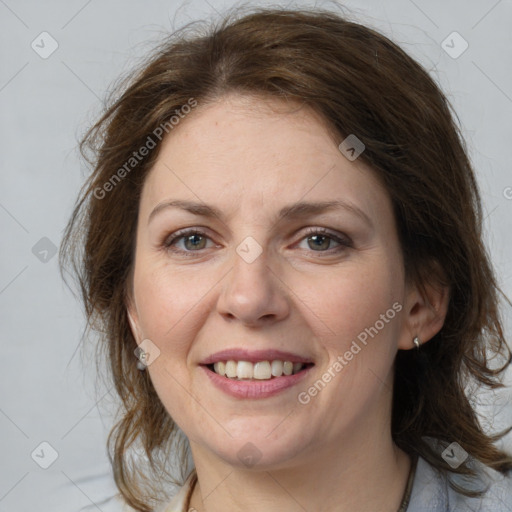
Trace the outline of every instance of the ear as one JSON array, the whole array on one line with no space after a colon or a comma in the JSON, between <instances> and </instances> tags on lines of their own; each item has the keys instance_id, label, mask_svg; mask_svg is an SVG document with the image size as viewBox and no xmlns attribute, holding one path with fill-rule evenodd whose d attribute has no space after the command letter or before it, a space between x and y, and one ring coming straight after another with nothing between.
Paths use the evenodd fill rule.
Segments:
<instances>
[{"instance_id":1,"label":"ear","mask_svg":"<svg viewBox=\"0 0 512 512\"><path fill-rule=\"evenodd\" d=\"M448 286L438 282L432 282L424 283L420 286L413 284L407 286L406 300L404 306L404 321L402 333L397 348L404 350L415 348L413 340L417 336L421 344L426 343L440 331L444 323L448 309L450 291Z\"/></svg>"}]
</instances>

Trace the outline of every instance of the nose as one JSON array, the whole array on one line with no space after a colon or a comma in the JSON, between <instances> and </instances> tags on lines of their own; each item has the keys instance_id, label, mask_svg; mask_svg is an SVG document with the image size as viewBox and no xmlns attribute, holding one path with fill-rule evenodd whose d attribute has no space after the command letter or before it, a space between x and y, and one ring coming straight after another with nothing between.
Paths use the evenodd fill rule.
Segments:
<instances>
[{"instance_id":1,"label":"nose","mask_svg":"<svg viewBox=\"0 0 512 512\"><path fill-rule=\"evenodd\" d=\"M232 321L237 320L248 326L258 326L283 320L289 315L290 306L289 295L287 291L287 287L270 266L264 250L253 262L248 262L237 253L235 253L233 267L224 280L217 305L219 313L227 320Z\"/></svg>"}]
</instances>

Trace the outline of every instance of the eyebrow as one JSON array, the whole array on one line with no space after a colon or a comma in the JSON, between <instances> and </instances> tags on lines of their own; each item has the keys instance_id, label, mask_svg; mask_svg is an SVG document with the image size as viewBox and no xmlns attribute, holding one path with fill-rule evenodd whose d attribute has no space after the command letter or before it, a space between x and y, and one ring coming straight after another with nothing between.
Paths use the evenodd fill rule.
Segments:
<instances>
[{"instance_id":1,"label":"eyebrow","mask_svg":"<svg viewBox=\"0 0 512 512\"><path fill-rule=\"evenodd\" d=\"M284 207L278 212L276 220L278 222L287 219L298 219L321 214L330 211L343 209L352 213L359 217L372 227L373 225L372 221L365 212L353 204L339 200L332 201L298 202ZM148 223L160 212L169 208L179 208L195 215L210 218L224 219L222 212L216 207L202 203L185 200L168 200L159 204L153 209L148 218Z\"/></svg>"}]
</instances>

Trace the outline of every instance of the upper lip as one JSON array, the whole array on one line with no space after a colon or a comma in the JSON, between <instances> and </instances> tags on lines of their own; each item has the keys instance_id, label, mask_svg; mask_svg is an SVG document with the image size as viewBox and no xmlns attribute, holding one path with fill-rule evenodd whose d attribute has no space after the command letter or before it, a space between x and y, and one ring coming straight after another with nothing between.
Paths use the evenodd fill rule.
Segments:
<instances>
[{"instance_id":1,"label":"upper lip","mask_svg":"<svg viewBox=\"0 0 512 512\"><path fill-rule=\"evenodd\" d=\"M261 361L272 361L274 360L289 361L293 363L313 363L311 359L294 353L271 349L269 350L248 350L237 348L227 349L214 353L199 363L203 365L208 365L218 362L231 360L240 361L246 361L254 363Z\"/></svg>"}]
</instances>

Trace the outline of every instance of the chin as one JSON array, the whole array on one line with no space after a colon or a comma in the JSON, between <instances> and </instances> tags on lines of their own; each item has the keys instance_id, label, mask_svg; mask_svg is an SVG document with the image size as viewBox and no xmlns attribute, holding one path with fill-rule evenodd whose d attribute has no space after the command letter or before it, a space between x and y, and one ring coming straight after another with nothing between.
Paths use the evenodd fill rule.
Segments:
<instances>
[{"instance_id":1,"label":"chin","mask_svg":"<svg viewBox=\"0 0 512 512\"><path fill-rule=\"evenodd\" d=\"M288 432L280 436L269 436L268 433L275 429L276 423L273 423L270 429L255 433L248 429L239 436L234 436L226 443L224 439L216 445L212 445L210 437L206 443L212 452L230 466L241 469L256 470L275 470L290 466L304 449L304 436L295 436Z\"/></svg>"}]
</instances>

